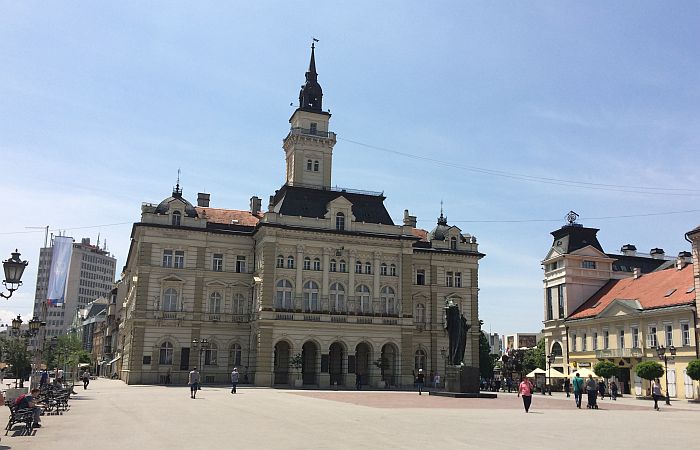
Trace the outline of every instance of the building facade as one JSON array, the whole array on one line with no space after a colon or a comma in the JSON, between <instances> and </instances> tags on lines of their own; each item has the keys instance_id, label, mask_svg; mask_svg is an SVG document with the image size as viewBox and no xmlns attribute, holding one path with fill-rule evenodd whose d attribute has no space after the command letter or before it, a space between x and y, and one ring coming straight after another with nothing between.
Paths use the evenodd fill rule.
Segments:
<instances>
[{"instance_id":1,"label":"building facade","mask_svg":"<svg viewBox=\"0 0 700 450\"><path fill-rule=\"evenodd\" d=\"M698 357L696 327L696 289L692 275L698 264L693 264L689 252L681 252L676 259L667 257L662 249L654 248L647 254L639 254L633 244L623 245L620 254L609 254L604 252L597 238L598 229L584 227L573 222L551 233L554 238L552 247L543 261L544 273L544 332L546 353L556 355L552 367L564 373L593 368L598 361L609 360L619 366L618 383L623 394L646 395L649 387L647 382L636 376L634 368L640 361L659 360L656 348L673 346L677 352L675 358L668 361L669 396L683 399L696 397L694 383L684 372L688 362Z\"/></svg>"},{"instance_id":2,"label":"building facade","mask_svg":"<svg viewBox=\"0 0 700 450\"><path fill-rule=\"evenodd\" d=\"M35 294L34 316L40 318L46 322L44 333L47 338L67 333L70 329L77 312L90 302L101 296L108 296L114 284L116 268L116 260L110 253L96 245L90 245L90 238L83 238L80 243L74 242L68 275L66 282L65 301L62 306L47 306L46 301L53 248L49 247L40 249L40 253Z\"/></svg>"},{"instance_id":3,"label":"building facade","mask_svg":"<svg viewBox=\"0 0 700 450\"><path fill-rule=\"evenodd\" d=\"M322 91L317 79L313 46L311 60L299 98L299 106L290 118L291 129L283 141L287 173L283 186L270 197L267 209L262 211L260 198L252 197L248 211L210 208L210 194L199 193L196 207L186 200L178 183L170 197L157 204L143 204L141 222L134 224L118 302L124 305L119 333L121 342L121 378L129 383L183 382L194 365L201 369L205 383L226 383L233 367L238 367L244 380L263 386L298 384L318 386L353 385L358 377L363 384L398 386L412 384L415 371L444 371L443 351L448 345L443 316L446 301L453 300L470 323L464 365L478 367L478 261L482 257L475 238L448 224L442 212L433 231L416 229L416 218L405 211L403 224L395 224L384 206L384 194L331 187L332 155L337 136L329 128L330 113L322 109Z\"/></svg>"}]
</instances>

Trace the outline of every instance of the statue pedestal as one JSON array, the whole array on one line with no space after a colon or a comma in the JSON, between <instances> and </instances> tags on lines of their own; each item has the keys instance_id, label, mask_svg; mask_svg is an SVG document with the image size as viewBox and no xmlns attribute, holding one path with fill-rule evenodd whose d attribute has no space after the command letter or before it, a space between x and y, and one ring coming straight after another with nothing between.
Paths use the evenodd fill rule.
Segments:
<instances>
[{"instance_id":1,"label":"statue pedestal","mask_svg":"<svg viewBox=\"0 0 700 450\"><path fill-rule=\"evenodd\" d=\"M497 394L490 392L479 392L480 384L479 368L466 366L447 366L445 376L445 390L437 392L431 391L429 395L446 396L456 398L496 398Z\"/></svg>"}]
</instances>

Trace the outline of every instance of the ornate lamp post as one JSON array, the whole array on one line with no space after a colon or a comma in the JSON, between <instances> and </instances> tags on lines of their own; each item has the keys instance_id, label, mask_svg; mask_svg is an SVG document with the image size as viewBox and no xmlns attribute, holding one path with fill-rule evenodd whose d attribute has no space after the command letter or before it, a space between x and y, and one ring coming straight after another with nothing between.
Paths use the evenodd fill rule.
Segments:
<instances>
[{"instance_id":1,"label":"ornate lamp post","mask_svg":"<svg viewBox=\"0 0 700 450\"><path fill-rule=\"evenodd\" d=\"M195 338L191 341L192 347L195 351L199 351L198 358L198 364L201 370L203 370L202 357L203 353L210 348L210 344L206 338L199 340Z\"/></svg>"},{"instance_id":2,"label":"ornate lamp post","mask_svg":"<svg viewBox=\"0 0 700 450\"><path fill-rule=\"evenodd\" d=\"M668 373L667 364L669 359L674 361L676 353L676 348L671 344L668 349L670 356L666 354L666 348L663 346L657 346L656 351L659 359L664 361L664 366L666 394L666 404L670 406L670 396L668 388Z\"/></svg>"},{"instance_id":3,"label":"ornate lamp post","mask_svg":"<svg viewBox=\"0 0 700 450\"><path fill-rule=\"evenodd\" d=\"M11 324L12 330L12 335L19 337L21 325L23 322L22 318L21 320L21 315L18 315L17 317L12 320L12 326Z\"/></svg>"},{"instance_id":4,"label":"ornate lamp post","mask_svg":"<svg viewBox=\"0 0 700 450\"><path fill-rule=\"evenodd\" d=\"M447 373L446 368L447 351L445 347L442 347L440 351L441 356L443 360L443 378L446 382L446 377ZM444 382L443 381L443 386L445 386Z\"/></svg>"},{"instance_id":5,"label":"ornate lamp post","mask_svg":"<svg viewBox=\"0 0 700 450\"><path fill-rule=\"evenodd\" d=\"M20 253L16 250L11 253L11 258L2 262L5 275L5 279L3 280L3 284L8 289L9 294L0 293L0 297L9 299L12 295L14 291L18 289L22 285L21 278L25 269L29 262L20 260Z\"/></svg>"},{"instance_id":6,"label":"ornate lamp post","mask_svg":"<svg viewBox=\"0 0 700 450\"><path fill-rule=\"evenodd\" d=\"M548 374L547 374L549 379L548 392L550 396L552 395L551 380L551 366L554 361L557 355L551 354L547 356L548 368Z\"/></svg>"}]
</instances>

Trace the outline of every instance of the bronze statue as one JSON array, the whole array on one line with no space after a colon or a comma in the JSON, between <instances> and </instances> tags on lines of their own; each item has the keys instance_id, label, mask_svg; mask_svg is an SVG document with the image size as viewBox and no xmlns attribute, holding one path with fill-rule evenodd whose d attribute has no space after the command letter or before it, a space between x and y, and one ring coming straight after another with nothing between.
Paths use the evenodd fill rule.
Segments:
<instances>
[{"instance_id":1,"label":"bronze statue","mask_svg":"<svg viewBox=\"0 0 700 450\"><path fill-rule=\"evenodd\" d=\"M466 346L466 338L468 329L470 328L464 315L460 314L459 307L451 300L447 300L445 308L445 325L448 333L449 343L448 364L455 366L462 365Z\"/></svg>"}]
</instances>

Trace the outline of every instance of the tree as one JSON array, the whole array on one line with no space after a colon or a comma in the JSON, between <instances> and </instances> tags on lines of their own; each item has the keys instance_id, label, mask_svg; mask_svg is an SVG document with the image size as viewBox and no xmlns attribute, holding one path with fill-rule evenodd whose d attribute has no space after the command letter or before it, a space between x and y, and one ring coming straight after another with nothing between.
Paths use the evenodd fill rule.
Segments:
<instances>
[{"instance_id":1,"label":"tree","mask_svg":"<svg viewBox=\"0 0 700 450\"><path fill-rule=\"evenodd\" d=\"M692 379L697 381L700 380L700 360L696 360L689 361L686 371L687 375Z\"/></svg>"},{"instance_id":2,"label":"tree","mask_svg":"<svg viewBox=\"0 0 700 450\"><path fill-rule=\"evenodd\" d=\"M594 367L594 373L598 376L607 379L617 375L619 371L618 366L613 363L609 361L599 361Z\"/></svg>"},{"instance_id":3,"label":"tree","mask_svg":"<svg viewBox=\"0 0 700 450\"><path fill-rule=\"evenodd\" d=\"M19 386L23 388L24 377L31 372L31 355L27 348L27 342L23 339L11 339L3 339L1 345L3 354L6 362L11 366L16 378L19 379Z\"/></svg>"},{"instance_id":4,"label":"tree","mask_svg":"<svg viewBox=\"0 0 700 450\"><path fill-rule=\"evenodd\" d=\"M523 362L523 369L525 372L529 372L535 369L535 368L546 369L545 344L544 338L538 342L536 347L526 350L524 355Z\"/></svg>"},{"instance_id":5,"label":"tree","mask_svg":"<svg viewBox=\"0 0 700 450\"><path fill-rule=\"evenodd\" d=\"M489 379L493 377L495 362L498 356L490 353L491 348L484 332L480 333L479 350L479 360L480 376L485 379Z\"/></svg>"},{"instance_id":6,"label":"tree","mask_svg":"<svg viewBox=\"0 0 700 450\"><path fill-rule=\"evenodd\" d=\"M290 358L289 363L290 367L293 368L298 377L301 372L300 372L303 365L303 355L300 353L296 354Z\"/></svg>"},{"instance_id":7,"label":"tree","mask_svg":"<svg viewBox=\"0 0 700 450\"><path fill-rule=\"evenodd\" d=\"M642 378L648 380L652 380L661 377L664 373L664 369L662 365L658 362L654 361L645 361L636 365L635 370L637 375Z\"/></svg>"}]
</instances>

